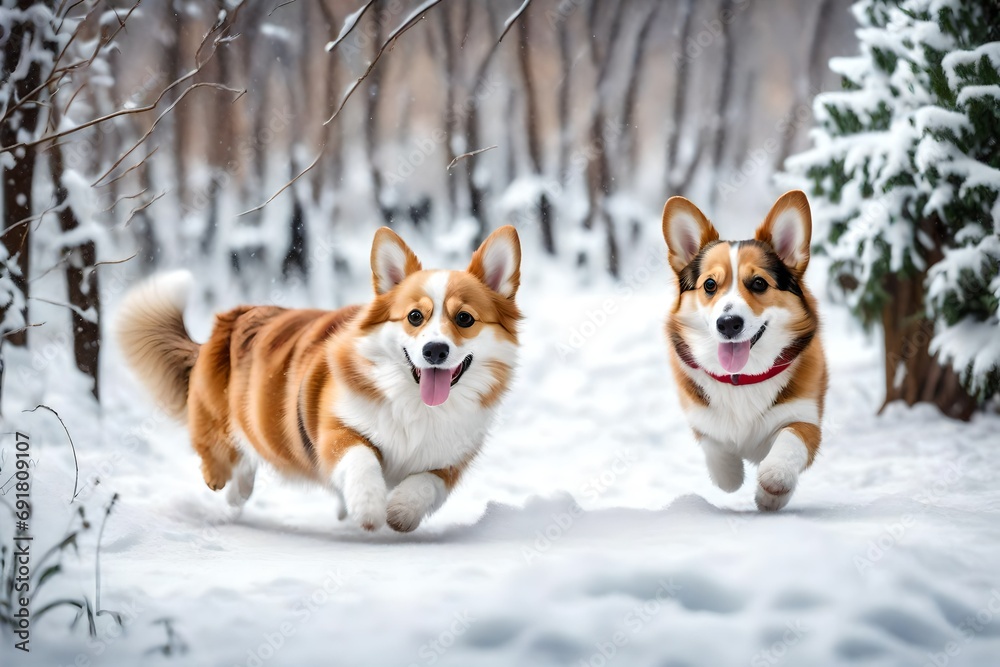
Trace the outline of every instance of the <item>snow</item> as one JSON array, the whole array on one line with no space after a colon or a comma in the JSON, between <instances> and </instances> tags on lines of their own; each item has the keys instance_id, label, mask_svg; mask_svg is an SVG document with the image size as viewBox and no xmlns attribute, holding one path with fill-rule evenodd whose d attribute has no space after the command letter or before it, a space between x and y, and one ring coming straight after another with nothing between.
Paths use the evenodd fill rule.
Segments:
<instances>
[{"instance_id":1,"label":"snow","mask_svg":"<svg viewBox=\"0 0 1000 667\"><path fill-rule=\"evenodd\" d=\"M953 325L941 327L936 333L931 342L932 353L937 353L954 367L962 370L963 375L968 375L974 380L973 385L974 391L982 383L975 380L994 370L1000 362L1000 323L994 320L984 322L968 317Z\"/></svg>"},{"instance_id":2,"label":"snow","mask_svg":"<svg viewBox=\"0 0 1000 667\"><path fill-rule=\"evenodd\" d=\"M370 0L346 17L342 26L341 30L336 39L329 42L324 47L327 52L332 51L353 29L368 8L373 4L373 0Z\"/></svg>"},{"instance_id":3,"label":"snow","mask_svg":"<svg viewBox=\"0 0 1000 667\"><path fill-rule=\"evenodd\" d=\"M15 665L70 665L80 656L96 665L167 664L155 649L167 641L163 617L187 648L182 665L550 665L853 664L876 665L923 664L940 654L956 665L990 665L1000 650L1000 487L1000 417L981 413L966 425L942 418L930 405L909 409L893 406L877 417L882 361L879 342L864 338L841 309L822 307L831 380L821 457L804 475L788 509L776 515L757 514L750 486L730 496L713 487L681 411L667 365L662 323L672 297L664 262L649 262L623 285L601 280L585 291L572 287L528 245L519 300L525 313L520 373L482 458L443 508L414 534L366 533L336 520L334 499L323 489L288 484L265 470L242 517L232 517L222 497L205 488L185 432L147 402L109 345L104 420L91 426L73 383L51 383L38 398L60 411L71 427L81 459L81 502L93 519L115 491L121 497L106 527L101 555L102 607L124 613L124 636L106 615L97 618L98 639L66 628L73 614L63 609L35 622L31 655L14 655ZM35 511L52 540L62 530L72 483L72 458L56 420L41 411L17 418L36 444ZM63 558L73 576L53 577L41 599L93 591L93 530L74 556ZM187 315L196 337L207 329L209 308L196 302ZM826 267L816 258L808 278L821 295ZM0 644L4 665L12 655L7 637Z\"/></svg>"},{"instance_id":4,"label":"snow","mask_svg":"<svg viewBox=\"0 0 1000 667\"><path fill-rule=\"evenodd\" d=\"M953 89L961 89L961 78L956 71L959 66L973 66L983 58L987 58L994 68L1000 69L1000 43L992 42L970 50L958 50L948 53L942 60L942 66L947 77L949 86Z\"/></svg>"}]
</instances>

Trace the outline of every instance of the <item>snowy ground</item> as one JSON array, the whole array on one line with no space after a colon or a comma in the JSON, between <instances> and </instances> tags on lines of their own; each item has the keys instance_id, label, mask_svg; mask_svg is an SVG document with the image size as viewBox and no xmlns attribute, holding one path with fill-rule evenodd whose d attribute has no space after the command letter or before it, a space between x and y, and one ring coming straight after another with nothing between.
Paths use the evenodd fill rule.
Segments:
<instances>
[{"instance_id":1,"label":"snowy ground","mask_svg":"<svg viewBox=\"0 0 1000 667\"><path fill-rule=\"evenodd\" d=\"M979 415L970 425L946 421L929 407L872 414L880 399L879 351L835 308L827 308L825 334L832 381L823 449L786 511L764 517L754 510L751 484L730 496L713 487L677 404L661 332L668 299L661 261L649 279L633 271L637 295L610 287L571 291L529 276L522 291L525 314L522 367L501 421L476 467L440 512L412 535L368 534L335 520L333 499L320 490L288 486L266 474L241 518L227 518L223 498L204 487L184 429L162 422L125 376L107 398L110 416L99 439L77 436L83 479L103 468L101 485L81 495L92 515L114 490L122 497L108 523L101 552L102 606L126 613L124 637L106 615L98 618L99 640L88 640L82 625L69 632L70 611L54 612L33 627L31 656L12 652L10 637L0 637L2 665L143 665L169 662L155 650L167 640L162 617L188 648L175 664L235 666L286 665L593 665L995 665L1000 651L1000 417ZM72 484L72 459L49 415L32 415L23 422L36 433L35 515L61 514ZM93 530L76 557L64 559L72 574L54 579L47 596L93 591ZM69 411L74 389L53 386L44 399ZM149 438L134 436L144 419Z\"/></svg>"}]
</instances>

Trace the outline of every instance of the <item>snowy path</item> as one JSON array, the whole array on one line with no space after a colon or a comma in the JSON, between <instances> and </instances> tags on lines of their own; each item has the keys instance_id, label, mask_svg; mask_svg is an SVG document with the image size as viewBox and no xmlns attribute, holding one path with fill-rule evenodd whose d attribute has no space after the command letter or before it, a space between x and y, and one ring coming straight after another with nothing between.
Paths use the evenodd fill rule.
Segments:
<instances>
[{"instance_id":1,"label":"snowy path","mask_svg":"<svg viewBox=\"0 0 1000 667\"><path fill-rule=\"evenodd\" d=\"M190 649L182 663L197 665L718 665L749 664L993 665L1000 658L1000 417L983 415L967 426L943 420L930 407L871 415L879 393L878 353L833 310L824 333L833 373L824 448L785 512L762 517L753 508L752 485L728 496L712 486L676 402L660 328L666 300L662 294L615 298L615 310L577 352L563 358L559 350L611 293L528 303L521 373L498 428L474 471L438 515L412 535L367 534L335 520L332 499L320 490L287 486L265 474L241 519L226 522L223 499L203 487L182 428L159 428L148 452L120 460L104 486L120 491L123 501L109 522L102 555L104 605L111 607L133 600L140 611L126 638L113 640L99 653L80 639L46 647L44 664L70 664L80 653L99 665L154 664L164 659L142 654L166 636L152 621L166 615ZM65 633L54 618L38 632L48 637ZM143 404L129 409L134 420L150 408ZM84 456L85 469L102 459Z\"/></svg>"}]
</instances>

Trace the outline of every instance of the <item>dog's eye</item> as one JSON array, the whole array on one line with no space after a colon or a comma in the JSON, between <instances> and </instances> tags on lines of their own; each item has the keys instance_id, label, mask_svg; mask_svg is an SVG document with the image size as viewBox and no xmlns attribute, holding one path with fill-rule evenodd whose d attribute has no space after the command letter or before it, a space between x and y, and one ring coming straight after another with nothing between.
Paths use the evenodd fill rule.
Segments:
<instances>
[{"instance_id":1,"label":"dog's eye","mask_svg":"<svg viewBox=\"0 0 1000 667\"><path fill-rule=\"evenodd\" d=\"M424 322L424 317L420 310L416 309L409 312L407 319L409 323L413 326L419 326Z\"/></svg>"},{"instance_id":2,"label":"dog's eye","mask_svg":"<svg viewBox=\"0 0 1000 667\"><path fill-rule=\"evenodd\" d=\"M757 293L761 293L765 292L768 288L768 284L763 278L758 276L753 279L750 284L750 289Z\"/></svg>"},{"instance_id":3,"label":"dog's eye","mask_svg":"<svg viewBox=\"0 0 1000 667\"><path fill-rule=\"evenodd\" d=\"M705 281L704 286L705 291L709 294L714 294L717 289L717 282L713 279L709 278L709 279Z\"/></svg>"},{"instance_id":4,"label":"dog's eye","mask_svg":"<svg viewBox=\"0 0 1000 667\"><path fill-rule=\"evenodd\" d=\"M460 311L456 317L456 323L459 327L466 328L471 327L475 321L472 315L465 311Z\"/></svg>"}]
</instances>

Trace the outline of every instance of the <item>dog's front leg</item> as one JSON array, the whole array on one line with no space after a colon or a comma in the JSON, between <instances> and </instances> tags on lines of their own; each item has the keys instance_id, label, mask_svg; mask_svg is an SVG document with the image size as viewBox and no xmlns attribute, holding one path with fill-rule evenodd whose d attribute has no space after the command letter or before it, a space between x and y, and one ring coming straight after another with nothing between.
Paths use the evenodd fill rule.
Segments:
<instances>
[{"instance_id":1,"label":"dog's front leg","mask_svg":"<svg viewBox=\"0 0 1000 667\"><path fill-rule=\"evenodd\" d=\"M374 448L363 442L349 445L343 452L333 469L331 477L332 484L339 492L343 500L343 506L348 516L366 530L373 531L383 526L386 520L387 490L380 461Z\"/></svg>"},{"instance_id":2,"label":"dog's front leg","mask_svg":"<svg viewBox=\"0 0 1000 667\"><path fill-rule=\"evenodd\" d=\"M744 481L744 463L742 457L721 443L705 435L700 435L699 441L705 453L706 463L712 481L722 490L730 493L739 489Z\"/></svg>"},{"instance_id":3,"label":"dog's front leg","mask_svg":"<svg viewBox=\"0 0 1000 667\"><path fill-rule=\"evenodd\" d=\"M818 426L803 422L797 422L780 429L769 452L761 462L758 471L758 486L755 499L759 510L766 511L775 511L784 507L788 502L796 486L799 474L812 463L820 442L820 431Z\"/></svg>"},{"instance_id":4,"label":"dog's front leg","mask_svg":"<svg viewBox=\"0 0 1000 667\"><path fill-rule=\"evenodd\" d=\"M436 511L443 503L456 484L465 465L412 474L403 479L401 483L393 489L389 497L387 515L387 521L390 527L399 532L410 532L418 526L422 519Z\"/></svg>"}]
</instances>

